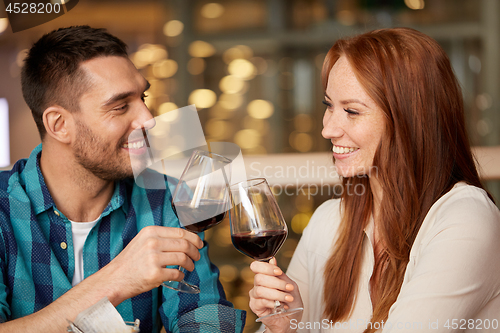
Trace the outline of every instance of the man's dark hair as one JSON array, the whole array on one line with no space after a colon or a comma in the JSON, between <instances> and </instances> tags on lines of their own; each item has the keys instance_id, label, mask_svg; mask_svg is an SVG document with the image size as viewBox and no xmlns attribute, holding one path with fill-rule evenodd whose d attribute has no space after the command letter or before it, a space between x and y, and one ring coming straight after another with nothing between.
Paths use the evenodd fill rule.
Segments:
<instances>
[{"instance_id":1,"label":"man's dark hair","mask_svg":"<svg viewBox=\"0 0 500 333\"><path fill-rule=\"evenodd\" d=\"M128 57L126 44L116 37L111 35L104 29L98 29L87 26L72 26L74 27L63 28L53 31L41 37L30 49L24 62L21 77L23 97L31 110L42 140L46 133L43 123L42 115L46 108L52 105L58 105L72 112L79 110L79 99L89 86L85 74L79 65L83 62L100 56L113 56Z\"/></svg>"}]
</instances>

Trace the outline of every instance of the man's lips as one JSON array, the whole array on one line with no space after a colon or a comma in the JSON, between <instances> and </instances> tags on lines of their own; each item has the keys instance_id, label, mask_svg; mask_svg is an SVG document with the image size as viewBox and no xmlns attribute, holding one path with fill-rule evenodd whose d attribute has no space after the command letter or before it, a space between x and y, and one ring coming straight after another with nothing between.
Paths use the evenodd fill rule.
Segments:
<instances>
[{"instance_id":1,"label":"man's lips","mask_svg":"<svg viewBox=\"0 0 500 333\"><path fill-rule=\"evenodd\" d=\"M146 151L146 147L145 142L142 138L141 140L139 140L131 142L127 142L122 145L122 148L127 150L130 154L142 154Z\"/></svg>"}]
</instances>

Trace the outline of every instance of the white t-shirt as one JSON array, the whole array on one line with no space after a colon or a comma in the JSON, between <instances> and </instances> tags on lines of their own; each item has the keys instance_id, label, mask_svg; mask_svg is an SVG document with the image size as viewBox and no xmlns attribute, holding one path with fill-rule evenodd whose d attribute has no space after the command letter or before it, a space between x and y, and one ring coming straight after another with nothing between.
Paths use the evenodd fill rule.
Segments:
<instances>
[{"instance_id":1,"label":"white t-shirt","mask_svg":"<svg viewBox=\"0 0 500 333\"><path fill-rule=\"evenodd\" d=\"M410 258L398 298L391 308L388 318L380 332L448 332L500 332L500 212L481 189L459 182L432 206L424 220L410 252ZM369 322L373 312L369 290L369 283L374 265L373 240L373 224L366 228L362 248L363 254L361 274L353 310L349 320L331 324L323 315L324 310L323 297L324 280L323 275L325 264L329 258L336 239L340 218L340 199L334 199L326 202L317 209L304 231L287 271L288 276L297 283L304 305L302 323L292 323L299 333L337 332L362 333ZM335 289L334 285L327 287Z\"/></svg>"},{"instance_id":2,"label":"white t-shirt","mask_svg":"<svg viewBox=\"0 0 500 333\"><path fill-rule=\"evenodd\" d=\"M81 282L84 278L83 261L83 249L86 239L92 228L96 225L100 218L100 215L95 221L89 222L78 222L70 221L72 226L72 235L74 252L75 264L75 269L72 282L72 286L74 286Z\"/></svg>"}]
</instances>

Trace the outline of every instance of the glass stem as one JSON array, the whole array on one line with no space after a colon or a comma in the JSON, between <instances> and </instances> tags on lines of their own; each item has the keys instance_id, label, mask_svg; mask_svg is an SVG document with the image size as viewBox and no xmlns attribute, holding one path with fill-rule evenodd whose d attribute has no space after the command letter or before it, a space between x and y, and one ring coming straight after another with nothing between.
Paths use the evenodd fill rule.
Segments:
<instances>
[{"instance_id":1,"label":"glass stem","mask_svg":"<svg viewBox=\"0 0 500 333\"><path fill-rule=\"evenodd\" d=\"M275 301L273 312L273 314L278 314L283 312L286 311L283 305L280 301L276 300Z\"/></svg>"}]
</instances>

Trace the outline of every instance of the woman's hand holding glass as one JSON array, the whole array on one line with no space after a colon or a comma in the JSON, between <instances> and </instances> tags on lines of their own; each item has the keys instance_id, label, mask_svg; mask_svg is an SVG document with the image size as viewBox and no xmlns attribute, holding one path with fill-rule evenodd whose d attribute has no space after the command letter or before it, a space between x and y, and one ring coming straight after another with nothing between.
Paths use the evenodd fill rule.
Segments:
<instances>
[{"instance_id":1,"label":"woman's hand holding glass","mask_svg":"<svg viewBox=\"0 0 500 333\"><path fill-rule=\"evenodd\" d=\"M259 274L255 279L256 285L250 294L256 301L254 312L259 315L258 321L268 324L277 323L275 332L288 332L290 318L294 318L296 314L303 311L302 306L296 307L288 306L293 302L294 296L278 292L280 286L285 290L298 290L291 280L283 281L274 276L282 274L277 266L274 257L285 241L288 233L287 226L271 189L264 178L255 178L231 186L231 197L233 205L230 216L230 224L232 241L235 248L244 254L259 261L252 264ZM280 301L287 303L286 308Z\"/></svg>"},{"instance_id":2,"label":"woman's hand holding glass","mask_svg":"<svg viewBox=\"0 0 500 333\"><path fill-rule=\"evenodd\" d=\"M269 262L255 261L251 264L250 269L256 274L254 278L254 287L249 291L250 300L249 304L252 311L259 317L264 317L272 313L277 300L284 304L286 309L304 308L297 284L286 275L277 265L276 259L272 258ZM295 319L300 322L303 312L299 311L286 316L271 316L261 321L266 325L267 329L266 333L283 333L296 332L291 327L290 320Z\"/></svg>"}]
</instances>

